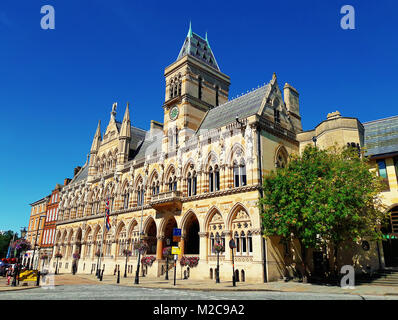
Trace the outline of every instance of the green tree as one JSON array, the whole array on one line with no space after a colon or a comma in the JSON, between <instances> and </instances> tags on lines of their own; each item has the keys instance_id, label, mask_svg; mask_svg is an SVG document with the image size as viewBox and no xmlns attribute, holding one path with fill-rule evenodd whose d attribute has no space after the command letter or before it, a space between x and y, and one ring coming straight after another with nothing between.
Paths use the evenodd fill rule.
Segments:
<instances>
[{"instance_id":1,"label":"green tree","mask_svg":"<svg viewBox=\"0 0 398 320\"><path fill-rule=\"evenodd\" d=\"M10 243L11 240L13 239L15 233L15 238L16 240L18 236L17 234L10 230L9 230L0 234L0 256L1 258L6 256L7 255L8 247Z\"/></svg>"},{"instance_id":2,"label":"green tree","mask_svg":"<svg viewBox=\"0 0 398 320\"><path fill-rule=\"evenodd\" d=\"M346 241L356 241L364 237L380 239L379 225L384 216L381 204L377 196L381 190L381 183L379 178L371 171L366 159L360 157L356 148L340 148L334 147L326 150L322 150L308 145L300 155L292 155L287 166L276 170L265 176L263 187L263 197L259 200L263 227L265 236L280 235L284 240L297 239L301 247L301 256L303 263L304 276L307 277L306 248L319 248L325 244L334 248L334 255L336 259L339 246Z\"/></svg>"}]
</instances>

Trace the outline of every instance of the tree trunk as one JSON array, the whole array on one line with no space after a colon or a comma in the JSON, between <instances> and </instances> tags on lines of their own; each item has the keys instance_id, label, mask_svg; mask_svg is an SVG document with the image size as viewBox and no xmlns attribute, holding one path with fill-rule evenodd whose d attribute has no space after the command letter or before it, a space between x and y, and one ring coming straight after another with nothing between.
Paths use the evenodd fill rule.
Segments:
<instances>
[{"instance_id":1,"label":"tree trunk","mask_svg":"<svg viewBox=\"0 0 398 320\"><path fill-rule=\"evenodd\" d=\"M301 251L301 256L303 272L302 277L303 275L303 279L302 279L304 283L307 283L308 281L307 265L306 258L306 249L302 242L302 241L299 240L300 247Z\"/></svg>"},{"instance_id":2,"label":"tree trunk","mask_svg":"<svg viewBox=\"0 0 398 320\"><path fill-rule=\"evenodd\" d=\"M334 243L334 274L337 278L339 274L338 266L338 262L337 257L338 259L338 250L340 243Z\"/></svg>"}]
</instances>

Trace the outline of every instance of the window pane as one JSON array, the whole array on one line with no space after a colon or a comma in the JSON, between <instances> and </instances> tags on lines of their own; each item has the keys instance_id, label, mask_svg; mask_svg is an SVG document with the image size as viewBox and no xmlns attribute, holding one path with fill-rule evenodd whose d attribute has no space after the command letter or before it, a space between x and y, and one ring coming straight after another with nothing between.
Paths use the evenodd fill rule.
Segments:
<instances>
[{"instance_id":1,"label":"window pane","mask_svg":"<svg viewBox=\"0 0 398 320\"><path fill-rule=\"evenodd\" d=\"M377 160L377 163L379 170L380 177L385 178L386 180L387 176L386 165L384 160Z\"/></svg>"},{"instance_id":2,"label":"window pane","mask_svg":"<svg viewBox=\"0 0 398 320\"><path fill-rule=\"evenodd\" d=\"M220 180L219 171L216 171L215 174L215 187L216 191L220 190Z\"/></svg>"}]
</instances>

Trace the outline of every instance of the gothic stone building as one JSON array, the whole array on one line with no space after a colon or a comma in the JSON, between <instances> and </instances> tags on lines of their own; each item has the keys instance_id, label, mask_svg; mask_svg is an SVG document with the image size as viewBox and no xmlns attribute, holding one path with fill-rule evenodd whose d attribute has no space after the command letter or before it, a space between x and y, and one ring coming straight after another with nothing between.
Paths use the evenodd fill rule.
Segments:
<instances>
[{"instance_id":1,"label":"gothic stone building","mask_svg":"<svg viewBox=\"0 0 398 320\"><path fill-rule=\"evenodd\" d=\"M137 254L133 244L139 241L140 231L149 248L145 255L157 258L152 265L141 269L143 274L154 277L163 275L167 266L161 250L172 245L181 247L181 256L195 256L199 258L198 266L189 270L189 277L197 279L214 279L217 258L213 245L221 240L227 249L219 255L221 280L231 280L232 268L232 255L227 243L234 238L237 247L234 253L236 274L239 281L259 282L276 280L286 275L289 266L297 262L299 249L293 246L289 253L276 237L266 238L262 237L261 220L257 203L261 193L261 176L287 163L289 153L298 153L303 145L311 142L312 132L302 132L298 91L287 83L280 89L275 73L267 84L234 99L228 100L230 77L221 72L208 41L191 31L191 27L176 60L164 70L165 82L164 123L152 121L148 132L131 125L129 104L125 110L122 122L116 120L117 104L113 105L110 120L103 135L99 122L92 144L88 160L81 170L61 192L54 253L62 252L60 272L70 272L73 263L77 263L77 273L94 273L98 262L106 274L113 274L117 267L124 273L125 258L122 251L126 248L134 252L128 259L127 275L134 275L137 264ZM348 142L363 145L363 125L355 118L346 118L333 114L317 128L319 145L333 141L343 144ZM109 199L111 229L104 228L105 199ZM172 243L173 227L183 230L180 243ZM178 264L177 276L188 270ZM96 254L101 249L104 254L99 260ZM80 253L80 259L73 259L73 253Z\"/></svg>"}]
</instances>

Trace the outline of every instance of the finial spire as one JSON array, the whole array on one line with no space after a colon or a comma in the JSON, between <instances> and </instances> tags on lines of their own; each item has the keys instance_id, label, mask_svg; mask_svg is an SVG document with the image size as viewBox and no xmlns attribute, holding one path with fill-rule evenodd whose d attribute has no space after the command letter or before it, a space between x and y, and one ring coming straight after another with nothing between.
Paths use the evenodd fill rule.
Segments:
<instances>
[{"instance_id":1,"label":"finial spire","mask_svg":"<svg viewBox=\"0 0 398 320\"><path fill-rule=\"evenodd\" d=\"M187 37L191 38L192 36L192 31L191 20L189 24L189 29Z\"/></svg>"},{"instance_id":2,"label":"finial spire","mask_svg":"<svg viewBox=\"0 0 398 320\"><path fill-rule=\"evenodd\" d=\"M111 114L111 120L112 118L115 119L117 106L117 102L115 102L114 104L113 102Z\"/></svg>"}]
</instances>

